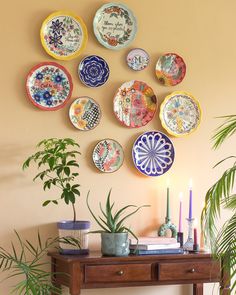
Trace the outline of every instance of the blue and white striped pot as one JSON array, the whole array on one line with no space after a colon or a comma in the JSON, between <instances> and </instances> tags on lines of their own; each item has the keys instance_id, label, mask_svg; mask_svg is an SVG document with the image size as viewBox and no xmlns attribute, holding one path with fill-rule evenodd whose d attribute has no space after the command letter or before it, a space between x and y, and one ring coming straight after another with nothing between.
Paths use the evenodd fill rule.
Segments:
<instances>
[{"instance_id":1,"label":"blue and white striped pot","mask_svg":"<svg viewBox=\"0 0 236 295\"><path fill-rule=\"evenodd\" d=\"M57 223L57 225L58 229L60 238L69 237L75 238L79 240L80 242L81 248L79 248L75 246L63 243L59 243L60 249L60 254L64 254L85 255L89 253L88 242L88 234L90 226L90 221L61 221Z\"/></svg>"}]
</instances>

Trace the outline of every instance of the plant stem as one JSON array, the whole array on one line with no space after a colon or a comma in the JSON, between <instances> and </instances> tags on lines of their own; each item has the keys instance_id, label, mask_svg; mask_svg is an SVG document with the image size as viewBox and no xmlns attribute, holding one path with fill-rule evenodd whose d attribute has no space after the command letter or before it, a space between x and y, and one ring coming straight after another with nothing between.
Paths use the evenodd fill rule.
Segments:
<instances>
[{"instance_id":1,"label":"plant stem","mask_svg":"<svg viewBox=\"0 0 236 295\"><path fill-rule=\"evenodd\" d=\"M76 214L75 205L72 203L73 210L73 214L74 218L73 217L73 222L76 222Z\"/></svg>"}]
</instances>

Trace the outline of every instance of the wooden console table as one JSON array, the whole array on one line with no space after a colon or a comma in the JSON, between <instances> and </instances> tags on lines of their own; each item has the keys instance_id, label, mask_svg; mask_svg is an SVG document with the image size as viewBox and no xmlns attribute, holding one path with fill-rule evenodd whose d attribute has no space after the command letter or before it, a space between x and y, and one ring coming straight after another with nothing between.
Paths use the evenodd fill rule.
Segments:
<instances>
[{"instance_id":1,"label":"wooden console table","mask_svg":"<svg viewBox=\"0 0 236 295\"><path fill-rule=\"evenodd\" d=\"M52 272L57 273L53 277L53 284L58 287L62 285L69 287L70 295L79 295L82 289L96 288L138 286L162 285L181 284L193 284L193 295L203 295L203 283L216 282L220 282L221 290L221 295L229 295L229 283L228 276L221 269L220 262L212 259L211 255L202 253L196 254L161 255L117 257L104 257L100 254L95 252L85 256L61 255L57 253L49 253L52 261Z\"/></svg>"}]
</instances>

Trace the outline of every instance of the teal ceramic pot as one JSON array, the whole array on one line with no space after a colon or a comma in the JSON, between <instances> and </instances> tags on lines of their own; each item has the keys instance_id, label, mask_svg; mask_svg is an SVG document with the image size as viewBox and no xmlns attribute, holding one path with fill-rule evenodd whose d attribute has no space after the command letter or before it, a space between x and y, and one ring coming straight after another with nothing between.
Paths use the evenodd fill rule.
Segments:
<instances>
[{"instance_id":1,"label":"teal ceramic pot","mask_svg":"<svg viewBox=\"0 0 236 295\"><path fill-rule=\"evenodd\" d=\"M104 256L128 256L129 254L129 243L128 234L127 232L121 233L109 233L103 232L105 233L101 233L101 251Z\"/></svg>"}]
</instances>

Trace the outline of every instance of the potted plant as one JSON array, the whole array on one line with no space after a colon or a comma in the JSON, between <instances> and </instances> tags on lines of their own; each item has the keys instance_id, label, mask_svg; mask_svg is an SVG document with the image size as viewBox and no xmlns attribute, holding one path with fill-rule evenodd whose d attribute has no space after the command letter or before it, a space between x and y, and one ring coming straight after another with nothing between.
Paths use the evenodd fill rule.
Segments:
<instances>
[{"instance_id":1,"label":"potted plant","mask_svg":"<svg viewBox=\"0 0 236 295\"><path fill-rule=\"evenodd\" d=\"M60 252L63 254L88 254L88 233L90 225L90 221L77 221L76 215L75 204L76 200L80 195L78 179L79 173L78 174L79 163L78 165L79 146L73 139L67 138L62 139L52 138L43 140L37 145L38 151L29 157L23 164L23 171L33 163L37 165L37 169L41 171L35 176L33 180L41 180L43 183L43 190L49 190L55 187L60 190L60 196L56 198L46 200L43 204L44 207L50 204L58 205L58 202L61 201L72 207L73 215L73 220L65 221L65 220L58 222L59 236L61 238L65 238L69 237L71 239L78 240L80 247L70 244L66 245L62 243Z\"/></svg>"},{"instance_id":2,"label":"potted plant","mask_svg":"<svg viewBox=\"0 0 236 295\"><path fill-rule=\"evenodd\" d=\"M15 232L17 237L18 243L18 252L16 248L12 242L11 250L7 249L7 250L0 246L0 270L10 272L6 277L6 279L13 277L19 277L20 281L13 287L12 293L16 294L39 295L61 294L61 290L52 284L53 272L45 270L45 266L49 263L44 262L44 258L48 251L48 250L57 245L58 238L53 239L49 238L44 242L42 241L39 232L37 239L37 245L33 245L32 243L27 240L24 241L17 232Z\"/></svg>"},{"instance_id":3,"label":"potted plant","mask_svg":"<svg viewBox=\"0 0 236 295\"><path fill-rule=\"evenodd\" d=\"M236 160L236 155L230 155L215 165L215 167L225 161L232 161L231 166L225 170L220 178L212 186L207 192L205 198L205 206L202 211L201 222L202 220L202 229L204 229L205 234L205 238L209 240L212 252L219 258L223 259L226 270L233 282L231 289L232 294L235 294L236 284L236 240L236 197L235 190ZM214 149L220 147L222 143L236 132L236 115L222 116L225 120L218 128L213 138L214 142ZM221 228L217 230L216 222L220 217L222 209L228 209L232 211L232 215L225 222Z\"/></svg>"},{"instance_id":4,"label":"potted plant","mask_svg":"<svg viewBox=\"0 0 236 295\"><path fill-rule=\"evenodd\" d=\"M138 241L136 236L131 229L127 227L124 223L127 218L131 216L137 212L143 207L149 207L149 205L138 206L134 205L128 205L118 210L114 214L114 208L115 202L111 203L110 196L112 191L110 190L106 200L106 205L104 210L100 202L101 216L96 217L91 208L89 204L89 193L88 191L86 202L87 200L87 206L91 214L99 226L100 226L101 230L93 231L93 233L101 233L101 251L103 255L108 256L127 256L129 253L129 245L128 232ZM132 211L124 215L128 208L137 208Z\"/></svg>"}]
</instances>

